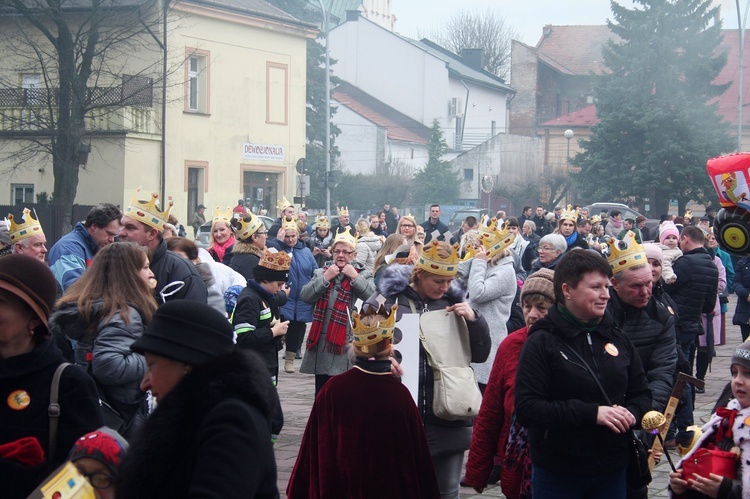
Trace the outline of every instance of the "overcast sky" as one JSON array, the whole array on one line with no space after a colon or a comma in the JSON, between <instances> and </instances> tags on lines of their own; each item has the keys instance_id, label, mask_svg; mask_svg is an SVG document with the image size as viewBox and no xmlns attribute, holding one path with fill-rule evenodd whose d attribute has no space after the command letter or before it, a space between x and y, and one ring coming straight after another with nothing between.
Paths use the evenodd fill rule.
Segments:
<instances>
[{"instance_id":1,"label":"overcast sky","mask_svg":"<svg viewBox=\"0 0 750 499\"><path fill-rule=\"evenodd\" d=\"M396 31L407 36L416 37L418 30L423 34L440 25L454 14L463 9L471 10L478 8L483 10L488 8L498 11L505 19L520 35L520 41L533 46L541 36L543 26L547 24L560 25L573 25L604 24L611 15L609 0L435 0L391 0L392 12L397 16ZM737 28L736 4L734 0L714 0L715 5L720 3L724 28ZM632 7L632 0L621 0L621 5ZM744 14L747 0L739 0Z\"/></svg>"}]
</instances>

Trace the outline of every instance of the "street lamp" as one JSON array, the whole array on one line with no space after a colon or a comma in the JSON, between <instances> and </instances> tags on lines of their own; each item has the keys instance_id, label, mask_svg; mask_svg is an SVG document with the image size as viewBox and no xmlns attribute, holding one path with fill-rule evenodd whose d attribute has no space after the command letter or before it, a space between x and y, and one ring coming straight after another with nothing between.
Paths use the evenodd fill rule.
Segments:
<instances>
[{"instance_id":1,"label":"street lamp","mask_svg":"<svg viewBox=\"0 0 750 499\"><path fill-rule=\"evenodd\" d=\"M331 192L330 177L331 160L330 153L331 148L330 139L331 135L330 124L330 95L331 91L330 82L330 59L329 42L330 20L330 13L333 0L328 0L327 6L324 6L323 0L318 0L321 9L323 14L323 27L325 31L325 70L326 130L325 152L326 166L325 184L326 188L326 212L327 216L331 216L330 203L330 190Z\"/></svg>"},{"instance_id":2,"label":"street lamp","mask_svg":"<svg viewBox=\"0 0 750 499\"><path fill-rule=\"evenodd\" d=\"M564 131L564 136L567 141L566 167L568 186L566 193L566 210L569 203L570 205L570 193L571 189L570 170L570 140L574 137L574 133L572 129L568 129Z\"/></svg>"}]
</instances>

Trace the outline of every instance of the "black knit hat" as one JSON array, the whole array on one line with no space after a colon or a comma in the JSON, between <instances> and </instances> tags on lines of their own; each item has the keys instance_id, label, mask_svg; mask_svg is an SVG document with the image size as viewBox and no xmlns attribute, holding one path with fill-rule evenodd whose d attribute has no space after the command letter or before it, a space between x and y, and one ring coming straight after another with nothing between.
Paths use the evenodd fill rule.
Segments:
<instances>
[{"instance_id":1,"label":"black knit hat","mask_svg":"<svg viewBox=\"0 0 750 499\"><path fill-rule=\"evenodd\" d=\"M143 335L131 345L131 350L137 353L151 353L191 365L199 365L231 352L234 344L234 331L227 318L208 305L188 300L172 300L159 307Z\"/></svg>"},{"instance_id":2,"label":"black knit hat","mask_svg":"<svg viewBox=\"0 0 750 499\"><path fill-rule=\"evenodd\" d=\"M29 306L43 323L48 332L48 318L55 302L57 290L57 283L53 274L46 264L28 255L12 254L0 258L0 288L8 291L20 298Z\"/></svg>"}]
</instances>

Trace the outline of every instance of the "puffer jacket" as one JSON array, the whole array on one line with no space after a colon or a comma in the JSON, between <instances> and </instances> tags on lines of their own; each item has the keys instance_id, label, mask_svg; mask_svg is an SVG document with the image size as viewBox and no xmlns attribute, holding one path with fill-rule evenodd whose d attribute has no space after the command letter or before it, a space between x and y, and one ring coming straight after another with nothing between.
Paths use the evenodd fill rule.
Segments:
<instances>
[{"instance_id":1,"label":"puffer jacket","mask_svg":"<svg viewBox=\"0 0 750 499\"><path fill-rule=\"evenodd\" d=\"M610 288L610 298L607 307L615 322L627 335L637 349L649 383L653 399L653 410L663 412L666 407L673 385L673 379L677 361L676 333L674 328L675 318L664 306L653 297L645 308L639 309L623 303L614 289Z\"/></svg>"},{"instance_id":2,"label":"puffer jacket","mask_svg":"<svg viewBox=\"0 0 750 499\"><path fill-rule=\"evenodd\" d=\"M673 269L678 279L672 284L665 284L665 290L676 303L681 334L692 334L699 335L704 333L701 318L701 313L710 313L713 309L716 301L719 277L717 268L712 257L705 248L700 247L683 254L683 256L674 261Z\"/></svg>"},{"instance_id":3,"label":"puffer jacket","mask_svg":"<svg viewBox=\"0 0 750 499\"><path fill-rule=\"evenodd\" d=\"M733 325L747 325L750 321L750 303L747 301L750 296L750 257L744 257L738 261L735 268L734 285L734 293L738 296L735 313L733 319Z\"/></svg>"},{"instance_id":4,"label":"puffer jacket","mask_svg":"<svg viewBox=\"0 0 750 499\"><path fill-rule=\"evenodd\" d=\"M365 269L373 272L375 260L382 245L381 239L377 236L371 235L373 236L363 236L358 239L356 248L357 254L356 260L363 265Z\"/></svg>"},{"instance_id":5,"label":"puffer jacket","mask_svg":"<svg viewBox=\"0 0 750 499\"><path fill-rule=\"evenodd\" d=\"M208 293L205 285L193 263L174 253L167 250L166 241L162 240L160 244L152 254L151 261L151 269L157 282L157 286L154 290L154 296L158 303L162 303L160 292L169 284L180 281L184 283L183 287L167 298L167 300L184 299L195 301L206 304Z\"/></svg>"},{"instance_id":6,"label":"puffer jacket","mask_svg":"<svg viewBox=\"0 0 750 499\"><path fill-rule=\"evenodd\" d=\"M306 302L301 299L301 290L311 280L314 273L318 266L311 252L307 247L304 242L298 240L297 244L292 248L284 246L286 252L291 254L292 258L291 265L289 271L289 280L290 294L286 303L281 308L281 312L285 320L293 320L301 322L311 322L313 319L313 309L314 305Z\"/></svg>"},{"instance_id":7,"label":"puffer jacket","mask_svg":"<svg viewBox=\"0 0 750 499\"><path fill-rule=\"evenodd\" d=\"M394 304L398 303L397 320L405 313L412 313L410 301L412 301L417 312L442 310L451 305L463 301L463 293L458 286L452 286L447 294L438 300L424 299L409 285L409 279L413 267L394 263L385 268L379 279L378 286L379 293L386 297L385 305L387 309ZM432 409L433 403L433 389L434 377L432 369L429 365L426 352L420 343L419 354L419 391L418 395L419 403L418 407L425 423L445 427L465 427L473 425L471 420L455 421L447 421L435 416ZM489 357L491 343L488 324L480 312L475 310L476 317L475 321L466 321L468 327L471 353L471 362L476 363L484 362ZM378 308L377 293L367 300L367 306Z\"/></svg>"}]
</instances>

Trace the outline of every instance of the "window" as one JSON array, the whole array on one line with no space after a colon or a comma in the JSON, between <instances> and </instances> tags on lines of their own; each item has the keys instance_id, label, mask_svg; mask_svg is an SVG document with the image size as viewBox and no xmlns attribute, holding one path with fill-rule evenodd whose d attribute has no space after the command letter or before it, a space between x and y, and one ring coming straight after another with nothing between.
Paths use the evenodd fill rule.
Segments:
<instances>
[{"instance_id":1,"label":"window","mask_svg":"<svg viewBox=\"0 0 750 499\"><path fill-rule=\"evenodd\" d=\"M187 193L188 209L188 219L192 220L193 214L199 204L204 204L204 196L207 191L207 178L208 162L200 161L185 161L185 189Z\"/></svg>"},{"instance_id":2,"label":"window","mask_svg":"<svg viewBox=\"0 0 750 499\"><path fill-rule=\"evenodd\" d=\"M266 122L270 124L275 124L286 125L288 120L288 107L287 105L289 97L288 86L288 65L271 62L266 62Z\"/></svg>"},{"instance_id":3,"label":"window","mask_svg":"<svg viewBox=\"0 0 750 499\"><path fill-rule=\"evenodd\" d=\"M208 60L209 60L209 52L196 49L187 49L185 69L185 80L186 84L185 93L185 112L207 114L209 114L209 107L210 75Z\"/></svg>"},{"instance_id":4,"label":"window","mask_svg":"<svg viewBox=\"0 0 750 499\"><path fill-rule=\"evenodd\" d=\"M11 184L11 197L14 206L29 204L34 203L34 184Z\"/></svg>"},{"instance_id":5,"label":"window","mask_svg":"<svg viewBox=\"0 0 750 499\"><path fill-rule=\"evenodd\" d=\"M474 172L473 168L467 168L463 170L464 174L464 181L473 181L474 173Z\"/></svg>"}]
</instances>

